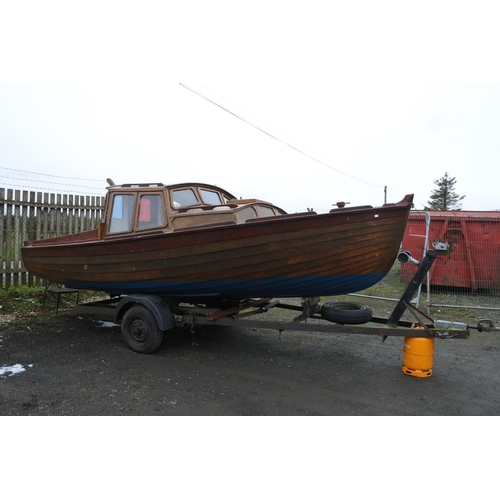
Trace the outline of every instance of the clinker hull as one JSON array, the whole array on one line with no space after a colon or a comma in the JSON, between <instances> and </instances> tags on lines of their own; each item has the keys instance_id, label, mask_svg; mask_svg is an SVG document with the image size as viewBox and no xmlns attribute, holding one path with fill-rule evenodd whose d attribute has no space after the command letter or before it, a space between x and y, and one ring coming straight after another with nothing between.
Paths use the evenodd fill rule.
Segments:
<instances>
[{"instance_id":1,"label":"clinker hull","mask_svg":"<svg viewBox=\"0 0 500 500\"><path fill-rule=\"evenodd\" d=\"M377 208L367 207L335 210L326 214L312 214L283 215L261 219L254 219L240 224L230 223L219 225L193 227L180 230L131 236L51 244L50 240L22 248L23 259L26 269L34 275L72 287L102 291L114 294L149 293L173 297L216 297L239 298L262 297L298 297L336 295L359 291L374 285L383 278L394 264L409 214L411 199L407 197L402 202Z\"/></svg>"}]
</instances>

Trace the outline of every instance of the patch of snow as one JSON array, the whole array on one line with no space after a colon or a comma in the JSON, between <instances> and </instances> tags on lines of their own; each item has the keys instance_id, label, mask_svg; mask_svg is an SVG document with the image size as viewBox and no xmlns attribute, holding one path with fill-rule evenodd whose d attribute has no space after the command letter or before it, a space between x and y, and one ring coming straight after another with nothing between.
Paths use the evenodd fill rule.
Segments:
<instances>
[{"instance_id":1,"label":"patch of snow","mask_svg":"<svg viewBox=\"0 0 500 500\"><path fill-rule=\"evenodd\" d=\"M99 327L104 327L108 328L112 327L119 326L119 325L113 322L110 322L98 320L97 322Z\"/></svg>"},{"instance_id":2,"label":"patch of snow","mask_svg":"<svg viewBox=\"0 0 500 500\"><path fill-rule=\"evenodd\" d=\"M16 365L8 366L4 366L0 367L0 376L12 376L19 373L26 371L26 369L23 365L19 364L14 364ZM32 365L28 365L28 367L32 367L34 365L30 364Z\"/></svg>"}]
</instances>

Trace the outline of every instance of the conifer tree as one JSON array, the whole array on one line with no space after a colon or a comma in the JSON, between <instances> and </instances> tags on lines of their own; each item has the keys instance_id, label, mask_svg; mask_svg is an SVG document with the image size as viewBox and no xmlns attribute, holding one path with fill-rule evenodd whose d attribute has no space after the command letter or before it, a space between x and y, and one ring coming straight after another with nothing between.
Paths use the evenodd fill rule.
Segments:
<instances>
[{"instance_id":1,"label":"conifer tree","mask_svg":"<svg viewBox=\"0 0 500 500\"><path fill-rule=\"evenodd\" d=\"M455 193L455 189L454 187L456 182L455 178L449 177L446 171L445 175L439 179L434 181L437 187L437 188L433 190L428 201L428 206L424 206L424 210L435 210L440 211L457 210L461 210L461 202L465 197L465 195L461 196Z\"/></svg>"}]
</instances>

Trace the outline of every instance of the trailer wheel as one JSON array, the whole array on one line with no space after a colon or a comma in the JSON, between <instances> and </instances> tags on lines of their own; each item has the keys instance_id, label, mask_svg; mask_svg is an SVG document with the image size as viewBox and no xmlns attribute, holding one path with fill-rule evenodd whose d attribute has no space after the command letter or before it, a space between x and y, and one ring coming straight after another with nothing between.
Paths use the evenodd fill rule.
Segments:
<instances>
[{"instance_id":1,"label":"trailer wheel","mask_svg":"<svg viewBox=\"0 0 500 500\"><path fill-rule=\"evenodd\" d=\"M131 349L136 352L143 353L151 353L158 349L162 341L163 333L159 328L156 320L152 312L144 306L137 305L132 307L124 314L121 326L122 337Z\"/></svg>"},{"instance_id":2,"label":"trailer wheel","mask_svg":"<svg viewBox=\"0 0 500 500\"><path fill-rule=\"evenodd\" d=\"M373 313L371 308L365 304L350 302L327 302L321 308L321 314L322 318L331 322L342 324L363 324L371 321Z\"/></svg>"}]
</instances>

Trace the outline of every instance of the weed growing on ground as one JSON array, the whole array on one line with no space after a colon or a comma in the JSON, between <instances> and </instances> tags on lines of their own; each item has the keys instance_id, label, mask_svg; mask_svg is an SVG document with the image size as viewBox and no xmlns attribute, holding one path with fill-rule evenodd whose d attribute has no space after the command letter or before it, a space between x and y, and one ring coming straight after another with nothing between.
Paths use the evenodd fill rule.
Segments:
<instances>
[{"instance_id":1,"label":"weed growing on ground","mask_svg":"<svg viewBox=\"0 0 500 500\"><path fill-rule=\"evenodd\" d=\"M41 312L45 291L44 286L38 286L32 287L23 285L18 287L13 287L6 289L0 289L0 314L21 314ZM79 302L84 303L93 300L100 300L108 297L101 293L87 290L81 290ZM61 298L60 309L67 307L72 307L75 303L75 297L67 297L63 295ZM55 306L54 298L47 294L45 310L52 310Z\"/></svg>"}]
</instances>

